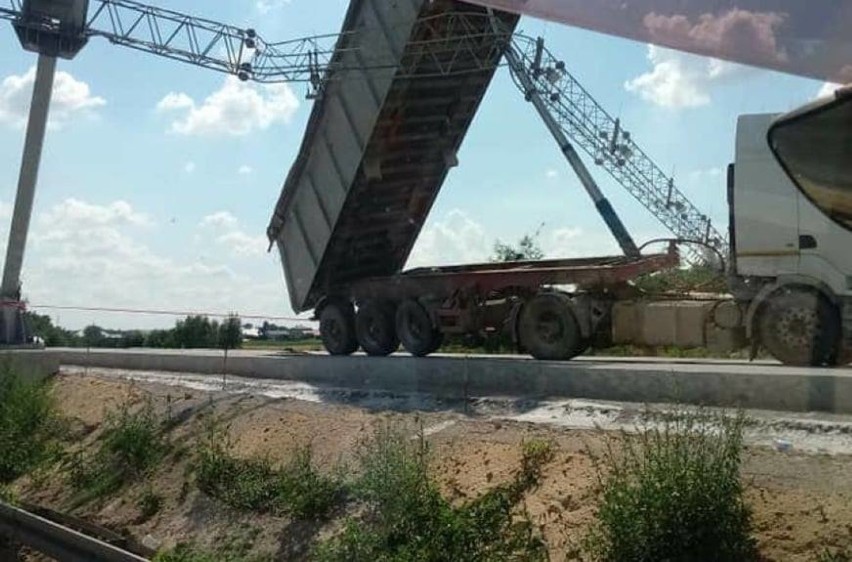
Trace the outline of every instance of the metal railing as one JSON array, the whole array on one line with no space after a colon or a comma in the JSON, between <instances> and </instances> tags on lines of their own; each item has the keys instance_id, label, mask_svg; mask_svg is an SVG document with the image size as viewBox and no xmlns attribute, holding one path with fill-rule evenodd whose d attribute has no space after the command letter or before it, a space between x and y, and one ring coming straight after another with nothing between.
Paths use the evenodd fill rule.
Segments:
<instances>
[{"instance_id":1,"label":"metal railing","mask_svg":"<svg viewBox=\"0 0 852 562\"><path fill-rule=\"evenodd\" d=\"M4 554L11 553L16 545L26 546L62 562L146 562L146 558L130 553L96 538L91 537L15 506L0 502L0 557L5 560ZM3 546L4 539L9 546Z\"/></svg>"}]
</instances>

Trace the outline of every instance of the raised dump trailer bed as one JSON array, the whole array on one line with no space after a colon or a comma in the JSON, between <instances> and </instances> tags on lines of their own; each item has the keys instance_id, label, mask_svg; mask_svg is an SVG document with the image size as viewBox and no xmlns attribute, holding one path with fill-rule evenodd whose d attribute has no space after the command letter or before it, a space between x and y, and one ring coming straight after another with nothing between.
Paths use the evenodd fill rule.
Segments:
<instances>
[{"instance_id":1,"label":"raised dump trailer bed","mask_svg":"<svg viewBox=\"0 0 852 562\"><path fill-rule=\"evenodd\" d=\"M341 37L331 67L333 71L313 109L298 157L288 176L267 232L280 251L293 310L300 312L318 307L334 288L367 278L393 276L403 267L450 168L457 164L456 154L492 78L519 17L498 12L495 27L485 9L454 0L353 0L346 16Z\"/></svg>"}]
</instances>

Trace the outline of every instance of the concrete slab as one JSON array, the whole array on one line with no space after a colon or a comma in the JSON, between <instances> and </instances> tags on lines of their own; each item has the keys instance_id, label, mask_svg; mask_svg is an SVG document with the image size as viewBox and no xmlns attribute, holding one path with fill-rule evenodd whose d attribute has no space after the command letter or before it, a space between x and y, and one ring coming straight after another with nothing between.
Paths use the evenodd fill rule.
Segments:
<instances>
[{"instance_id":1,"label":"concrete slab","mask_svg":"<svg viewBox=\"0 0 852 562\"><path fill-rule=\"evenodd\" d=\"M39 349L0 349L0 366L22 377L33 380L43 380L59 372L60 358L54 353Z\"/></svg>"},{"instance_id":2,"label":"concrete slab","mask_svg":"<svg viewBox=\"0 0 852 562\"><path fill-rule=\"evenodd\" d=\"M804 412L852 413L852 370L793 368L773 364L732 361L694 362L611 360L598 358L568 362L542 362L524 358L445 356L418 359L403 355L381 358L361 356L335 357L316 355L279 355L243 352L229 356L226 373L240 377L299 381L319 387L404 393L423 393L442 398L455 399L497 395L530 398L579 398L647 403L679 402L712 406ZM56 350L51 352L61 364L116 369L197 373L221 376L225 370L221 351L168 351Z\"/></svg>"}]
</instances>

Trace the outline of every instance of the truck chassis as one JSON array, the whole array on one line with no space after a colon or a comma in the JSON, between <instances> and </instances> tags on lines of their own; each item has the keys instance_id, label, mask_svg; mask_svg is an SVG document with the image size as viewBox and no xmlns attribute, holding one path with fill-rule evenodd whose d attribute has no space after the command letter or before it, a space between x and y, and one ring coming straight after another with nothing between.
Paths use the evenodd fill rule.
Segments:
<instances>
[{"instance_id":1,"label":"truck chassis","mask_svg":"<svg viewBox=\"0 0 852 562\"><path fill-rule=\"evenodd\" d=\"M327 350L333 355L349 355L361 347L368 355L385 356L396 351L401 343L406 351L420 357L434 353L441 345L446 334L474 334L507 331L520 350L525 350L538 359L567 360L584 352L601 326L607 325L612 304L621 290L635 277L678 266L679 256L672 247L668 253L636 257L611 257L482 264L414 269L391 277L373 278L329 289L329 296L316 309L322 339Z\"/></svg>"}]
</instances>

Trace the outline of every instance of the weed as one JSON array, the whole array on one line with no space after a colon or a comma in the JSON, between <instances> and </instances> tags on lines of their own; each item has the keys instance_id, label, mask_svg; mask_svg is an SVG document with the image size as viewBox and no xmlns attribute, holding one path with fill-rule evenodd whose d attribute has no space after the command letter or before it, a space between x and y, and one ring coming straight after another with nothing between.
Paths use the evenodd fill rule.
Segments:
<instances>
[{"instance_id":1,"label":"weed","mask_svg":"<svg viewBox=\"0 0 852 562\"><path fill-rule=\"evenodd\" d=\"M155 515L161 510L163 501L162 497L149 488L137 499L137 506L140 512L140 518L143 522L148 520Z\"/></svg>"},{"instance_id":2,"label":"weed","mask_svg":"<svg viewBox=\"0 0 852 562\"><path fill-rule=\"evenodd\" d=\"M852 562L852 547L832 550L826 549L817 556L816 562Z\"/></svg>"},{"instance_id":3,"label":"weed","mask_svg":"<svg viewBox=\"0 0 852 562\"><path fill-rule=\"evenodd\" d=\"M7 369L0 368L0 483L9 483L42 464L52 456L57 417L48 384L27 382Z\"/></svg>"},{"instance_id":4,"label":"weed","mask_svg":"<svg viewBox=\"0 0 852 562\"><path fill-rule=\"evenodd\" d=\"M592 558L603 562L688 561L704 559L710 551L719 562L756 560L756 544L751 535L751 512L745 503L739 473L743 443L744 416L715 416L702 412L683 412L673 416L667 416L658 424L645 423L637 435L623 434L620 439L621 446L616 450L611 441L602 457L596 459L601 488L601 496L595 524L584 545Z\"/></svg>"},{"instance_id":5,"label":"weed","mask_svg":"<svg viewBox=\"0 0 852 562\"><path fill-rule=\"evenodd\" d=\"M98 450L88 458L82 453L77 453L72 461L70 479L72 486L79 492L72 503L80 505L94 499L114 493L127 483L141 480L160 462L169 450L169 444L162 429L162 425L155 412L153 402L149 401L140 409L133 413L126 405L108 415Z\"/></svg>"},{"instance_id":6,"label":"weed","mask_svg":"<svg viewBox=\"0 0 852 562\"><path fill-rule=\"evenodd\" d=\"M551 445L541 442L532 442L524 446L522 466L510 483L496 488L467 504L456 507L443 498L429 474L429 448L422 434L415 443L398 431L385 427L363 447L359 460L362 475L356 485L359 498L367 504L368 511L363 520L350 519L339 536L318 546L314 553L314 559L320 561L346 560L351 561L423 561L466 560L470 561L543 560L547 558L545 546L535 532L529 517L517 509L525 494L539 484L542 466L552 457Z\"/></svg>"},{"instance_id":7,"label":"weed","mask_svg":"<svg viewBox=\"0 0 852 562\"><path fill-rule=\"evenodd\" d=\"M343 487L338 479L325 476L314 468L312 451L308 448L297 450L288 464L278 469L266 458L240 459L231 454L231 444L225 431L213 428L203 443L199 455L197 471L197 483L200 490L234 508L255 512L280 514L288 513L302 519L324 519L340 501L343 495Z\"/></svg>"},{"instance_id":8,"label":"weed","mask_svg":"<svg viewBox=\"0 0 852 562\"><path fill-rule=\"evenodd\" d=\"M267 562L272 560L272 556L250 556L245 552L226 547L212 551L202 549L189 543L181 543L173 549L159 553L158 555L154 557L153 562Z\"/></svg>"}]
</instances>

